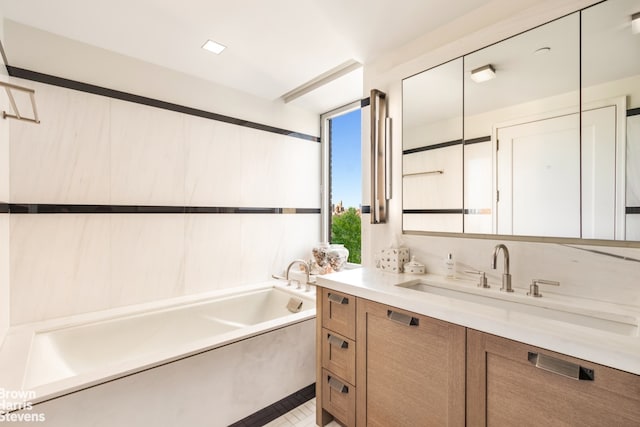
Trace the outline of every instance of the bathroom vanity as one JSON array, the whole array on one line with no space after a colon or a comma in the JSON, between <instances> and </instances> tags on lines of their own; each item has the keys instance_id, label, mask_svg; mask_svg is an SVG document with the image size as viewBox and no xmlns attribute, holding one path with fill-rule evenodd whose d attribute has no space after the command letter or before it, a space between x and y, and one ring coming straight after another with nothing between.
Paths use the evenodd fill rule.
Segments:
<instances>
[{"instance_id":1,"label":"bathroom vanity","mask_svg":"<svg viewBox=\"0 0 640 427\"><path fill-rule=\"evenodd\" d=\"M317 321L317 424L324 425L334 418L348 426L640 426L640 352L637 256L621 248L637 248L640 237L640 103L640 63L637 55L640 37L630 26L639 12L637 0L610 0L587 4L579 11L567 11L515 35L500 26L498 33L506 38L481 47L468 39L478 33L383 71L370 66L369 84L402 96L388 99L393 111L401 110L401 131L392 131L394 143L401 140L401 202L392 206L387 225L368 230L369 266L386 238L401 232L425 259L438 259L453 246L465 254L466 266L480 265L480 240L513 241L528 259L520 264L512 287L506 245L496 244L491 267L495 269L498 249L503 249L505 269L500 286L493 277L489 287L481 271L479 281L392 273L366 268L318 277ZM450 48L457 56L444 54Z\"/></svg>"},{"instance_id":2,"label":"bathroom vanity","mask_svg":"<svg viewBox=\"0 0 640 427\"><path fill-rule=\"evenodd\" d=\"M334 418L347 426L464 426L539 425L622 426L640 425L640 347L637 320L633 312L597 313L584 307L565 307L561 311L553 294L538 299L515 293L494 304L492 294L487 297L451 289L464 287L477 292L474 282L459 279L449 280L434 276L415 276L389 273L367 268L343 272L319 278L317 337L317 424L324 425ZM572 316L594 317L593 323ZM618 328L615 323L628 322L628 327ZM442 291L424 290L425 285ZM528 305L526 298L538 305Z\"/></svg>"}]
</instances>

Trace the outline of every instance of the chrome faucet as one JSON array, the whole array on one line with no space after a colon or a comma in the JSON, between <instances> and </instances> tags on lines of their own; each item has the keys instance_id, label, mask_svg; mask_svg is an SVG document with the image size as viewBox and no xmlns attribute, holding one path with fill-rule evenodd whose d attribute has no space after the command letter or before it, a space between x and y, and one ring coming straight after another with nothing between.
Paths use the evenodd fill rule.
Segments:
<instances>
[{"instance_id":1,"label":"chrome faucet","mask_svg":"<svg viewBox=\"0 0 640 427\"><path fill-rule=\"evenodd\" d=\"M502 249L504 256L504 270L502 278L502 286L499 290L506 292L513 292L511 281L511 275L509 272L509 252L507 248L504 244L497 244L494 249L492 257L492 261L491 268L496 270L497 266L497 258L498 252Z\"/></svg>"},{"instance_id":2,"label":"chrome faucet","mask_svg":"<svg viewBox=\"0 0 640 427\"><path fill-rule=\"evenodd\" d=\"M296 259L289 264L286 271L285 278L287 280L288 286L291 285L291 281L289 278L289 274L292 267L296 264L300 264L304 266L304 270L306 275L305 291L310 291L310 270L309 266L306 261L300 259ZM299 281L297 281L297 289L301 288Z\"/></svg>"}]
</instances>

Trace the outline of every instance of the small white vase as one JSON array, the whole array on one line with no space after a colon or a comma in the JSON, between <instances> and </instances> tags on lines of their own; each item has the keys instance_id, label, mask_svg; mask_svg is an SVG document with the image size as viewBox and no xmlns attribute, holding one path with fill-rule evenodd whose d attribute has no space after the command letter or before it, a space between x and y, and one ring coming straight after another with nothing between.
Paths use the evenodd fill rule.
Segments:
<instances>
[{"instance_id":1,"label":"small white vase","mask_svg":"<svg viewBox=\"0 0 640 427\"><path fill-rule=\"evenodd\" d=\"M329 264L334 271L339 271L346 265L348 258L349 254L349 250L342 244L330 244L327 255Z\"/></svg>"}]
</instances>

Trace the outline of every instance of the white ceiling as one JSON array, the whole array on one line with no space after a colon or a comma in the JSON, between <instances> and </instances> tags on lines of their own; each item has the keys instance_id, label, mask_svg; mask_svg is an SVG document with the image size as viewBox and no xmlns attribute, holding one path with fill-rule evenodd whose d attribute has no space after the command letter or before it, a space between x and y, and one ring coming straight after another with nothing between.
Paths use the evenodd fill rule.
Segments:
<instances>
[{"instance_id":1,"label":"white ceiling","mask_svg":"<svg viewBox=\"0 0 640 427\"><path fill-rule=\"evenodd\" d=\"M351 59L365 64L380 55L437 29L489 3L494 0L268 0L113 0L106 2L79 0L0 0L2 15L6 18L69 38L224 85L267 99L274 100L331 69ZM362 97L362 70L356 70L333 84L293 102L307 109L321 112ZM199 48L208 38L228 46L219 57Z\"/></svg>"}]
</instances>

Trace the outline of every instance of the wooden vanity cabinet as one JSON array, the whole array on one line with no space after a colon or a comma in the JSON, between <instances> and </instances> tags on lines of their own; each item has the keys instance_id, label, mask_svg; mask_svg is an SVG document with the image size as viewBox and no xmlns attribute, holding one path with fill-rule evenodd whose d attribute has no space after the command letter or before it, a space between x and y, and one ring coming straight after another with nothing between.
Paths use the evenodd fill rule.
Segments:
<instances>
[{"instance_id":1,"label":"wooden vanity cabinet","mask_svg":"<svg viewBox=\"0 0 640 427\"><path fill-rule=\"evenodd\" d=\"M442 321L362 299L357 300L357 325L356 340L358 392L356 396L356 417L358 426L411 426L465 426L465 328Z\"/></svg>"},{"instance_id":2,"label":"wooden vanity cabinet","mask_svg":"<svg viewBox=\"0 0 640 427\"><path fill-rule=\"evenodd\" d=\"M632 374L492 335L468 329L467 336L467 426L491 426L595 426L640 426L640 376Z\"/></svg>"},{"instance_id":3,"label":"wooden vanity cabinet","mask_svg":"<svg viewBox=\"0 0 640 427\"><path fill-rule=\"evenodd\" d=\"M317 375L316 394L318 401L317 424L323 427L334 418L347 427L460 426L484 427L569 426L592 427L611 426L640 426L640 376L568 356L349 295L318 288L317 357Z\"/></svg>"},{"instance_id":4,"label":"wooden vanity cabinet","mask_svg":"<svg viewBox=\"0 0 640 427\"><path fill-rule=\"evenodd\" d=\"M465 426L465 328L346 294L318 288L317 312L322 314L318 322L317 344L318 380L315 393L320 398L317 414L317 424L324 425L334 418L346 426L414 427L419 426Z\"/></svg>"},{"instance_id":5,"label":"wooden vanity cabinet","mask_svg":"<svg viewBox=\"0 0 640 427\"><path fill-rule=\"evenodd\" d=\"M356 298L350 295L317 287L317 312L320 316L317 320L317 351L317 380L316 385L317 407L316 421L318 425L323 426L335 418L346 426L355 426L356 400Z\"/></svg>"}]
</instances>

